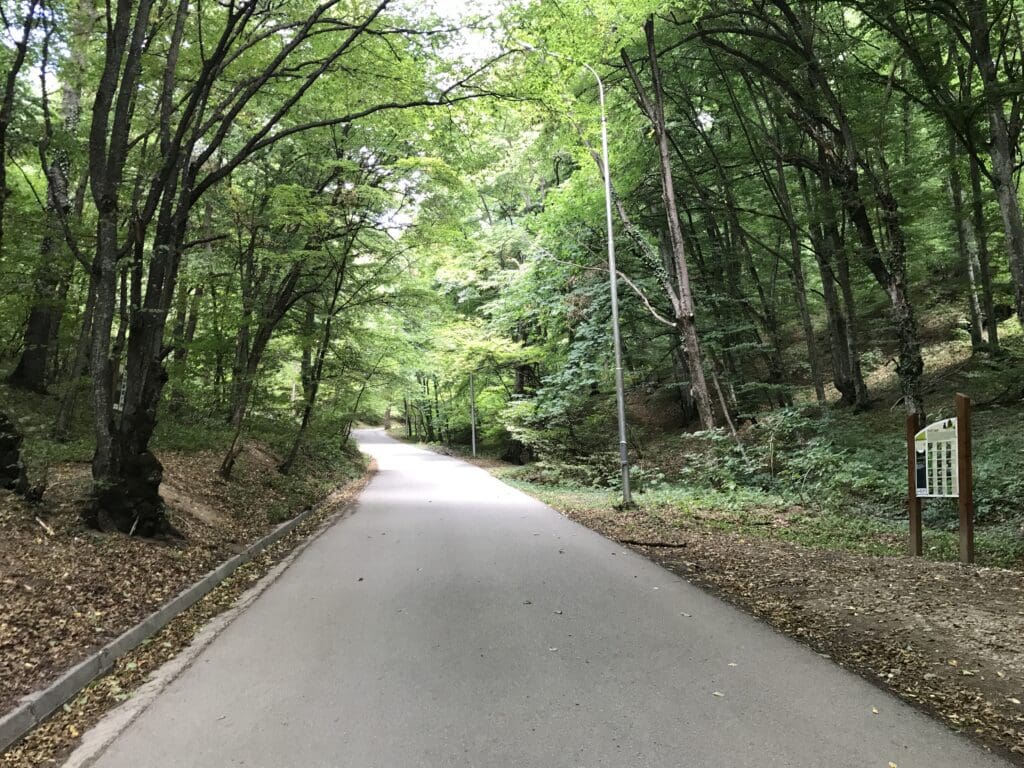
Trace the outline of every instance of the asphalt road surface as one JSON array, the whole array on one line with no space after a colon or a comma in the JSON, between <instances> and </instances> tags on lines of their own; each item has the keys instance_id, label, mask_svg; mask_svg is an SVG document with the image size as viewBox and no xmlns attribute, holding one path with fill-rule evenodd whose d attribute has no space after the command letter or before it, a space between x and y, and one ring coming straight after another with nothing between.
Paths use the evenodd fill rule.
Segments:
<instances>
[{"instance_id":1,"label":"asphalt road surface","mask_svg":"<svg viewBox=\"0 0 1024 768\"><path fill-rule=\"evenodd\" d=\"M364 492L357 512L325 533L112 743L96 764L105 768L187 767L346 768L767 768L778 766L814 768L980 768L1009 765L833 663L615 543L579 526L471 465L390 440L377 430L357 434L363 449L376 457L381 471Z\"/></svg>"}]
</instances>

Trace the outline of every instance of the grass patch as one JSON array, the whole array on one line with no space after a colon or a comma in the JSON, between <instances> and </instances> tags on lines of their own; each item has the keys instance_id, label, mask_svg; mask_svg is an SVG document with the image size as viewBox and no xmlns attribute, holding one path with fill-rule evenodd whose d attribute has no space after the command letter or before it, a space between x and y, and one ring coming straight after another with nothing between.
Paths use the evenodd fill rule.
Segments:
<instances>
[{"instance_id":1,"label":"grass patch","mask_svg":"<svg viewBox=\"0 0 1024 768\"><path fill-rule=\"evenodd\" d=\"M667 485L654 490L634 494L637 509L629 513L627 522L648 537L655 535L669 542L680 529L693 528L783 541L821 550L841 550L881 556L905 555L908 530L906 521L890 520L863 514L825 510L816 511L794 504L789 496L749 489L714 489ZM565 513L607 518L626 515L618 508L621 499L616 490L578 486L542 484L526 479L530 471L521 467L502 467L492 471L497 477ZM1010 526L993 526L976 532L976 552L978 565L1019 568L1024 561L1024 543L1018 530ZM939 561L956 561L958 557L958 537L955 531L927 528L923 534L926 558Z\"/></svg>"}]
</instances>

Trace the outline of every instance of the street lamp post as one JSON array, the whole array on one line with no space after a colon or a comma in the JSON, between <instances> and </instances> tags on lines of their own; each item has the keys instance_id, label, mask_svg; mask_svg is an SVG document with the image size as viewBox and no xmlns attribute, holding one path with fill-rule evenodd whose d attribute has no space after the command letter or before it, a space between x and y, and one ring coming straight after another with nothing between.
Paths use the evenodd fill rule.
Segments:
<instances>
[{"instance_id":1,"label":"street lamp post","mask_svg":"<svg viewBox=\"0 0 1024 768\"><path fill-rule=\"evenodd\" d=\"M471 427L471 443L472 457L476 459L477 453L476 424L476 401L474 381L474 374L470 372L469 377L470 405Z\"/></svg>"},{"instance_id":2,"label":"street lamp post","mask_svg":"<svg viewBox=\"0 0 1024 768\"><path fill-rule=\"evenodd\" d=\"M632 506L632 497L630 483L622 360L622 350L618 302L618 283L612 209L612 190L611 185L604 83L597 71L591 66L558 53L542 51L528 44L518 43L524 50L566 59L585 69L595 78L598 88L601 124L601 138L602 172L604 184L606 224L614 355L620 466L624 506Z\"/></svg>"}]
</instances>

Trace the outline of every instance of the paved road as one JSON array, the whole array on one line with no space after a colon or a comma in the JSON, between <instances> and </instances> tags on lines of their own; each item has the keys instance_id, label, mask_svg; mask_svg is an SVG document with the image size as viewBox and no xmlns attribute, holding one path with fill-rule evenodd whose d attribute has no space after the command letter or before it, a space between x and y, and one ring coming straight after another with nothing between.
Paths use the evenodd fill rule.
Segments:
<instances>
[{"instance_id":1,"label":"paved road","mask_svg":"<svg viewBox=\"0 0 1024 768\"><path fill-rule=\"evenodd\" d=\"M784 765L805 768L983 768L1007 765L865 682L649 562L568 520L469 465L392 441L379 432L363 431L359 441L379 462L380 472L364 493L358 511L317 540L286 573L212 643L111 746L96 764L106 768L247 766L273 768L767 768Z\"/></svg>"}]
</instances>

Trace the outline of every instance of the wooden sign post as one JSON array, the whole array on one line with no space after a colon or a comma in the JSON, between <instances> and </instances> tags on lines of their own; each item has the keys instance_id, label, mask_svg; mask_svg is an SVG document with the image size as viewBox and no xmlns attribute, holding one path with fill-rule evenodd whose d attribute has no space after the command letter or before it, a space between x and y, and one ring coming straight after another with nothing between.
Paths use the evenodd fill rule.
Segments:
<instances>
[{"instance_id":1,"label":"wooden sign post","mask_svg":"<svg viewBox=\"0 0 1024 768\"><path fill-rule=\"evenodd\" d=\"M961 561L965 563L973 563L975 555L974 550L974 517L972 451L971 420L971 402L969 397L958 393L956 397L958 465L959 552Z\"/></svg>"},{"instance_id":2,"label":"wooden sign post","mask_svg":"<svg viewBox=\"0 0 1024 768\"><path fill-rule=\"evenodd\" d=\"M917 495L917 463L915 445L915 438L921 427L920 414L915 413L907 415L906 422L908 460L908 481L909 491L908 496L909 518L909 555L914 556L921 556L923 552L922 513L922 501Z\"/></svg>"},{"instance_id":3,"label":"wooden sign post","mask_svg":"<svg viewBox=\"0 0 1024 768\"><path fill-rule=\"evenodd\" d=\"M962 562L970 563L974 562L974 523L971 418L970 398L959 393L956 398L956 417L939 421L922 428L920 419L916 414L907 416L909 542L910 555L919 556L923 553L922 532L922 502L924 498L957 498L959 519L959 554Z\"/></svg>"}]
</instances>

